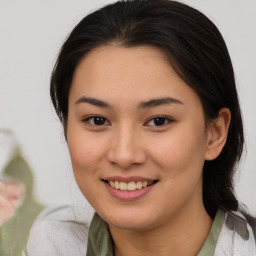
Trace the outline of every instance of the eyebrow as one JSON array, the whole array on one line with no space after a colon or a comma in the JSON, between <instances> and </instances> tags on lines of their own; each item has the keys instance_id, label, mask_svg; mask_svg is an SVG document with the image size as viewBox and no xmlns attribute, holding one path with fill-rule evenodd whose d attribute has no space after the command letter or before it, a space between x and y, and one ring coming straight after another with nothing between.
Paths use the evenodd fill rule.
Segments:
<instances>
[{"instance_id":1,"label":"eyebrow","mask_svg":"<svg viewBox=\"0 0 256 256\"><path fill-rule=\"evenodd\" d=\"M139 104L139 108L149 108L162 105L177 104L182 104L183 106L183 102L175 98L169 97L163 97L165 98L160 98L152 99L148 101L144 102L142 102Z\"/></svg>"},{"instance_id":2,"label":"eyebrow","mask_svg":"<svg viewBox=\"0 0 256 256\"><path fill-rule=\"evenodd\" d=\"M74 103L77 104L84 103L88 103L95 106L102 107L106 107L110 108L111 106L110 104L101 100L94 98L82 96L83 97L81 97Z\"/></svg>"},{"instance_id":3,"label":"eyebrow","mask_svg":"<svg viewBox=\"0 0 256 256\"><path fill-rule=\"evenodd\" d=\"M183 102L175 98L169 97L165 97L161 98L151 99L150 100L143 102L139 103L138 108L149 108L162 105L177 104L182 104L183 106ZM75 104L86 103L88 103L95 106L107 108L112 108L112 105L104 101L94 98L82 96L75 102Z\"/></svg>"}]
</instances>

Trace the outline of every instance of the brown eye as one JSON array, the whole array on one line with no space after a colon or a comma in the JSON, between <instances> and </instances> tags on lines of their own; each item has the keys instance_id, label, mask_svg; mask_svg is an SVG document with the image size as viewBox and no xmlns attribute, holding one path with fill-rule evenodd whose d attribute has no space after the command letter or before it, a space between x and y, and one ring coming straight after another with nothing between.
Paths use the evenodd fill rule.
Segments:
<instances>
[{"instance_id":1,"label":"brown eye","mask_svg":"<svg viewBox=\"0 0 256 256\"><path fill-rule=\"evenodd\" d=\"M97 126L108 125L109 123L106 119L100 116L91 116L82 121L84 122L88 122L89 124Z\"/></svg>"},{"instance_id":2,"label":"brown eye","mask_svg":"<svg viewBox=\"0 0 256 256\"><path fill-rule=\"evenodd\" d=\"M155 117L149 120L146 124L148 126L163 126L171 122L173 122L173 120L169 118L165 117L164 117L158 116L160 117Z\"/></svg>"},{"instance_id":3,"label":"brown eye","mask_svg":"<svg viewBox=\"0 0 256 256\"><path fill-rule=\"evenodd\" d=\"M154 118L153 121L155 126L161 126L165 124L166 120L166 118L160 117L156 117L158 118Z\"/></svg>"}]
</instances>

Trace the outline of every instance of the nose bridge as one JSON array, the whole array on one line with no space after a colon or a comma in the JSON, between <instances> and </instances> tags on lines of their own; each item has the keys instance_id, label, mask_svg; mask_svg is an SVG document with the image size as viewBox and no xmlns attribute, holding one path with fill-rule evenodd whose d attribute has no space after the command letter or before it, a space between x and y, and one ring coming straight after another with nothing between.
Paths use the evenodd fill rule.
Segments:
<instances>
[{"instance_id":1,"label":"nose bridge","mask_svg":"<svg viewBox=\"0 0 256 256\"><path fill-rule=\"evenodd\" d=\"M145 161L145 152L143 151L143 147L140 142L139 135L135 127L131 124L124 122L114 129L112 139L110 150L108 156L110 161L118 165L123 168L127 168L131 165L137 163L137 164L142 163Z\"/></svg>"}]
</instances>

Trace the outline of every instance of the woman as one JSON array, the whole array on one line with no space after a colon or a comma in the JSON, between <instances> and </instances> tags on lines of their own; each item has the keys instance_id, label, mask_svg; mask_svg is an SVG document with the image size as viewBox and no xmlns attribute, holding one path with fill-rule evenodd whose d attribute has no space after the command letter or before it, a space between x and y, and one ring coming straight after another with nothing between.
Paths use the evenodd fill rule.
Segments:
<instances>
[{"instance_id":1,"label":"woman","mask_svg":"<svg viewBox=\"0 0 256 256\"><path fill-rule=\"evenodd\" d=\"M64 207L44 212L35 223L32 229L28 246L28 255L161 255L256 255L253 231L243 214L239 213L239 205L233 191L233 178L235 167L241 156L243 145L243 127L232 65L224 40L214 24L200 12L181 3L165 0L133 0L116 2L92 13L83 19L73 30L62 47L51 77L51 95L54 107L63 125L76 181L82 193L96 211L88 232L87 224L76 221L71 207Z\"/></svg>"}]
</instances>

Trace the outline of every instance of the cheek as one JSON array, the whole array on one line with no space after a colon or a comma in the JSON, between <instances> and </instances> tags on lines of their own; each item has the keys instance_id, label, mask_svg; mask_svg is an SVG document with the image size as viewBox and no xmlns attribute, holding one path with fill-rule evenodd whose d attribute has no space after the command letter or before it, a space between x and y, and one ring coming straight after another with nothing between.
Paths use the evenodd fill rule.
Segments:
<instances>
[{"instance_id":1,"label":"cheek","mask_svg":"<svg viewBox=\"0 0 256 256\"><path fill-rule=\"evenodd\" d=\"M91 204L95 201L95 196L97 199L98 192L95 188L95 182L99 181L97 174L97 168L98 168L97 164L100 157L99 146L92 143L84 136L79 136L77 137L73 135L68 142L68 146L70 154L74 176L77 184L80 190L84 196Z\"/></svg>"},{"instance_id":2,"label":"cheek","mask_svg":"<svg viewBox=\"0 0 256 256\"><path fill-rule=\"evenodd\" d=\"M74 172L86 172L93 169L98 160L101 156L101 152L99 149L99 145L91 142L87 139L80 136L78 137L80 138L72 138L72 139L68 141L68 146Z\"/></svg>"},{"instance_id":3,"label":"cheek","mask_svg":"<svg viewBox=\"0 0 256 256\"><path fill-rule=\"evenodd\" d=\"M100 154L99 149L99 144L94 141L92 141L91 136L88 136L85 132L81 125L71 121L68 123L67 132L67 142L70 155L72 163L74 173L76 174L81 173L81 174L93 168L93 166Z\"/></svg>"},{"instance_id":4,"label":"cheek","mask_svg":"<svg viewBox=\"0 0 256 256\"><path fill-rule=\"evenodd\" d=\"M197 170L201 171L204 162L205 146L204 132L196 132L195 129L193 133L191 129L181 130L183 129L177 129L174 133L174 131L161 140L157 140L153 141L154 147L151 147L151 153L152 159L160 165L161 165L163 169L169 170L173 170L172 174L174 174L176 169L178 173L183 170Z\"/></svg>"}]
</instances>

